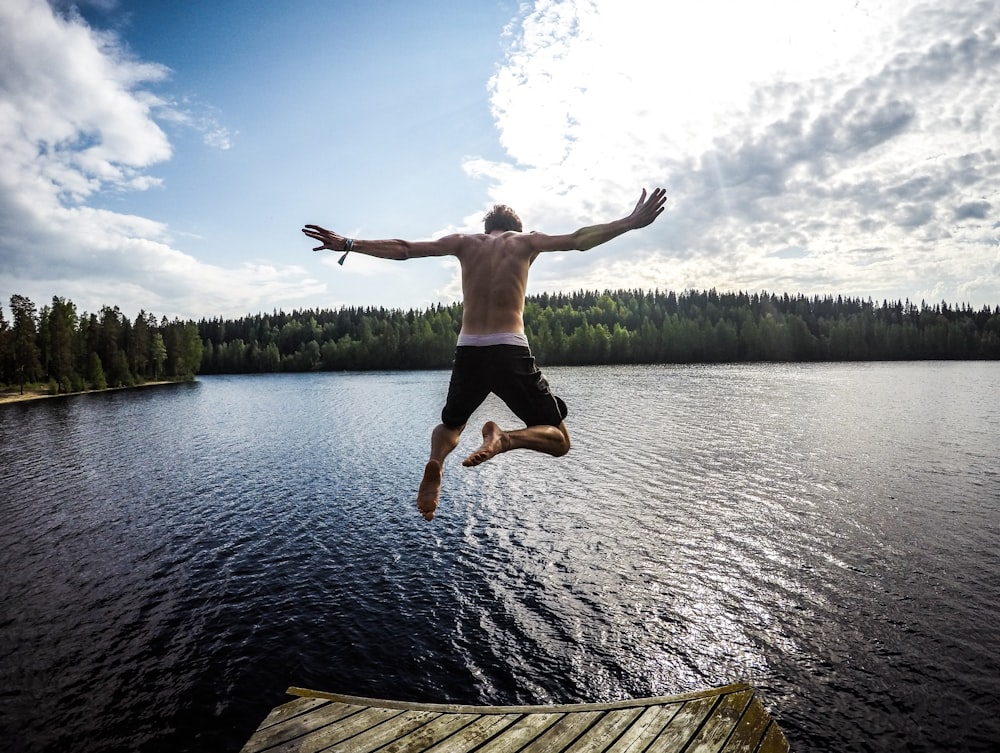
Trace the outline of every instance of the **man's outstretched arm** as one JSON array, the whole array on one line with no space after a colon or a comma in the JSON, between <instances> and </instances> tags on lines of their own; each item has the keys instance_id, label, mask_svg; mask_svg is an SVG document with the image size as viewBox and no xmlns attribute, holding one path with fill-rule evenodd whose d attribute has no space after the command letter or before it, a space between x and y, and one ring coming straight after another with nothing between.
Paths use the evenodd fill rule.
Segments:
<instances>
[{"instance_id":1,"label":"man's outstretched arm","mask_svg":"<svg viewBox=\"0 0 1000 753\"><path fill-rule=\"evenodd\" d=\"M397 239L371 240L361 239L351 239L316 225L307 225L301 230L305 235L321 243L313 251L328 250L342 252L352 251L379 258L398 260L435 256L455 255L460 247L463 235L449 235L433 241L424 241L414 242Z\"/></svg>"},{"instance_id":2,"label":"man's outstretched arm","mask_svg":"<svg viewBox=\"0 0 1000 753\"><path fill-rule=\"evenodd\" d=\"M628 216L614 221L581 228L571 234L561 235L531 234L531 239L537 251L577 250L585 251L604 243L626 232L644 227L650 224L664 211L666 198L665 189L657 188L648 196L644 188L634 209Z\"/></svg>"}]
</instances>

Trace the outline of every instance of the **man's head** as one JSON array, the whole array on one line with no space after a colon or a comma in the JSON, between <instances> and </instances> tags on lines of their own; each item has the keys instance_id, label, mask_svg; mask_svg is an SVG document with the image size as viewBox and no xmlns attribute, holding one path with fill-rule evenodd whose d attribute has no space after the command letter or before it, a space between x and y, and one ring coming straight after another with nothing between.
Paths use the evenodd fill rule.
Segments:
<instances>
[{"instance_id":1,"label":"man's head","mask_svg":"<svg viewBox=\"0 0 1000 753\"><path fill-rule=\"evenodd\" d=\"M508 206L500 204L496 204L484 217L485 229L485 233L489 234L495 230L504 231L522 231L522 224L520 219L514 211Z\"/></svg>"}]
</instances>

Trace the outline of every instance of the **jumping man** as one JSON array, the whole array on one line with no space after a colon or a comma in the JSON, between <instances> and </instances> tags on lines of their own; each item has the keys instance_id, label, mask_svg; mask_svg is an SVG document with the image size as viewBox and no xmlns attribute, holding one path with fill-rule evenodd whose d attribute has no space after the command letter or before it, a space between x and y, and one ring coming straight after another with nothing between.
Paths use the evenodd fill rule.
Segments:
<instances>
[{"instance_id":1,"label":"jumping man","mask_svg":"<svg viewBox=\"0 0 1000 753\"><path fill-rule=\"evenodd\" d=\"M650 224L664 211L665 191L657 187L648 197L645 188L631 213L620 219L579 229L569 234L523 233L520 219L507 205L496 205L485 217L484 234L452 234L433 241L377 240L350 239L316 225L306 225L301 232L322 244L313 251L357 252L374 257L397 260L441 256L457 256L462 270L463 316L447 398L439 425L432 431L430 455L417 493L417 507L427 521L432 519L438 505L444 460L456 447L467 420L492 391L526 424L526 429L504 430L491 420L482 427L483 444L463 461L463 466L476 466L509 449L530 449L558 457L567 453L571 443L564 420L568 412L564 402L551 393L547 382L536 367L524 332L523 313L529 268L541 252L588 250L624 233Z\"/></svg>"}]
</instances>

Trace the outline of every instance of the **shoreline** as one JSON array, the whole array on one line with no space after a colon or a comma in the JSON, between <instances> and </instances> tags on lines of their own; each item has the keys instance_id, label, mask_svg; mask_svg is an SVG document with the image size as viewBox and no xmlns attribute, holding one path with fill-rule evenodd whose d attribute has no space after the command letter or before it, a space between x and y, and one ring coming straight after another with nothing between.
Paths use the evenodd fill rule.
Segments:
<instances>
[{"instance_id":1,"label":"shoreline","mask_svg":"<svg viewBox=\"0 0 1000 753\"><path fill-rule=\"evenodd\" d=\"M158 380L130 386L112 387L101 389L95 389L64 393L52 393L45 389L31 389L25 388L23 395L18 392L0 392L0 405L24 402L50 398L58 398L126 390L183 383L182 381L172 380Z\"/></svg>"}]
</instances>

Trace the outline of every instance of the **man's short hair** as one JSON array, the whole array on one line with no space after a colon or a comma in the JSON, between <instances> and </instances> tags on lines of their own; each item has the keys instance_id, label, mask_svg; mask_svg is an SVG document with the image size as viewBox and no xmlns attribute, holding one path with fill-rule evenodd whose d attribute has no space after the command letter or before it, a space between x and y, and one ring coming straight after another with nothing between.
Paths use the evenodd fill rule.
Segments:
<instances>
[{"instance_id":1,"label":"man's short hair","mask_svg":"<svg viewBox=\"0 0 1000 753\"><path fill-rule=\"evenodd\" d=\"M491 210L484 216L485 229L485 233L490 234L493 230L522 232L522 224L520 219L513 209L506 205L500 204L495 204Z\"/></svg>"}]
</instances>

